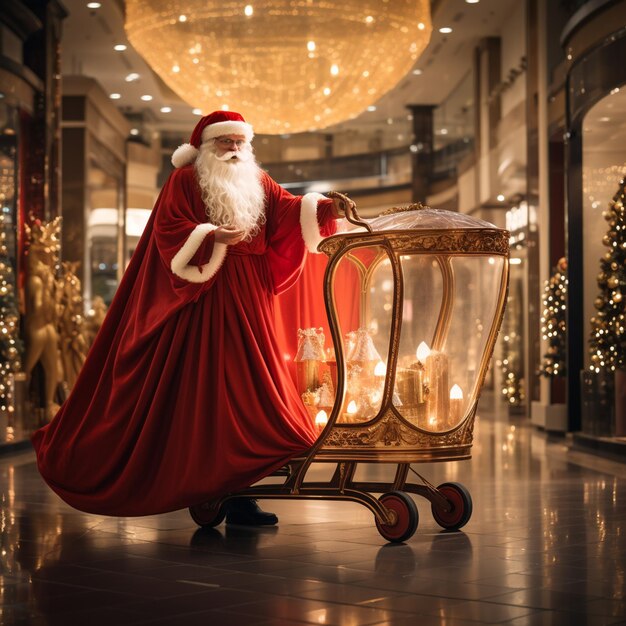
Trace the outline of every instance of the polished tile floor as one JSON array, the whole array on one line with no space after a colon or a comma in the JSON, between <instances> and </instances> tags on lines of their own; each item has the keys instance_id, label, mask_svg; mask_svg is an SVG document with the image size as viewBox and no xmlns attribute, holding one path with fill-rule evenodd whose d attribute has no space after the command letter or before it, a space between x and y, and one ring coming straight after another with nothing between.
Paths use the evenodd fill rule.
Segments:
<instances>
[{"instance_id":1,"label":"polished tile floor","mask_svg":"<svg viewBox=\"0 0 626 626\"><path fill-rule=\"evenodd\" d=\"M113 626L136 624L210 626L322 624L344 626L377 625L410 626L490 624L531 625L581 625L626 624L626 465L567 449L562 440L552 440L519 418L498 417L483 410L475 428L474 457L469 461L423 465L418 468L430 482L459 481L468 487L474 500L474 515L462 532L444 532L434 523L427 500L417 499L421 519L416 534L404 544L388 545L376 531L371 513L359 505L321 501L265 502L264 507L279 513L280 525L272 528L219 527L208 532L197 529L186 511L145 518L109 518L83 514L66 506L41 482L30 452L0 458L1 514L1 624ZM379 477L393 468L379 465L367 468L368 476Z\"/></svg>"}]
</instances>

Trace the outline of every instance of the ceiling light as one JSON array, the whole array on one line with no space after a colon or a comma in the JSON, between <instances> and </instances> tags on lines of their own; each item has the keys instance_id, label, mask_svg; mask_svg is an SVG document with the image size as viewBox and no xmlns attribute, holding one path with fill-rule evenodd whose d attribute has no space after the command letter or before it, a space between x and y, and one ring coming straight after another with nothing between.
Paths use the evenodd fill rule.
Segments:
<instances>
[{"instance_id":1,"label":"ceiling light","mask_svg":"<svg viewBox=\"0 0 626 626\"><path fill-rule=\"evenodd\" d=\"M254 10L252 6L253 5L246 5L244 9L244 14L249 17L253 15Z\"/></svg>"},{"instance_id":2,"label":"ceiling light","mask_svg":"<svg viewBox=\"0 0 626 626\"><path fill-rule=\"evenodd\" d=\"M337 65L335 64L333 64L330 69L330 73L335 76L339 74L339 69Z\"/></svg>"},{"instance_id":3,"label":"ceiling light","mask_svg":"<svg viewBox=\"0 0 626 626\"><path fill-rule=\"evenodd\" d=\"M414 69L412 73L417 76L421 75L422 74L422 70L420 69Z\"/></svg>"},{"instance_id":4,"label":"ceiling light","mask_svg":"<svg viewBox=\"0 0 626 626\"><path fill-rule=\"evenodd\" d=\"M138 80L140 77L138 73L130 73L125 77L125 81L128 82L132 82Z\"/></svg>"},{"instance_id":5,"label":"ceiling light","mask_svg":"<svg viewBox=\"0 0 626 626\"><path fill-rule=\"evenodd\" d=\"M165 113L170 113L172 110L172 108L168 106L164 106L160 108L160 112Z\"/></svg>"},{"instance_id":6,"label":"ceiling light","mask_svg":"<svg viewBox=\"0 0 626 626\"><path fill-rule=\"evenodd\" d=\"M344 3L267 0L259 11L253 10L253 21L244 8L254 4L225 2L221 0L187 0L184 4L187 20L182 37L179 10L183 4L167 0L126 0L125 28L129 43L176 94L193 108L200 108L205 112L217 109L225 103L239 111L254 127L257 134L294 133L323 128L355 117L393 88L413 69L419 56L428 44L432 31L429 0L412 0L408 2L370 2L354 21L354 12L347 11ZM318 72L328 72L332 66L338 67L338 75L332 70L332 95L341 94L329 107ZM189 47L202 44L202 54L189 55ZM290 33L290 37L279 37L278 43L267 33ZM313 76L317 88L308 88ZM292 8L306 4L306 11ZM178 65L180 72L172 72L172 65ZM199 65L192 62L193 56L200 59Z\"/></svg>"},{"instance_id":7,"label":"ceiling light","mask_svg":"<svg viewBox=\"0 0 626 626\"><path fill-rule=\"evenodd\" d=\"M602 117L598 119L600 120L598 121L603 122L610 122L611 120L611 118L609 117Z\"/></svg>"},{"instance_id":8,"label":"ceiling light","mask_svg":"<svg viewBox=\"0 0 626 626\"><path fill-rule=\"evenodd\" d=\"M194 108L192 111L193 114L196 115L201 116L202 114L202 109L198 108Z\"/></svg>"},{"instance_id":9,"label":"ceiling light","mask_svg":"<svg viewBox=\"0 0 626 626\"><path fill-rule=\"evenodd\" d=\"M134 136L140 135L139 134L139 130L137 128L133 128L130 130L130 134Z\"/></svg>"},{"instance_id":10,"label":"ceiling light","mask_svg":"<svg viewBox=\"0 0 626 626\"><path fill-rule=\"evenodd\" d=\"M480 0L464 0L467 2L465 3L471 4L475 4L479 3Z\"/></svg>"},{"instance_id":11,"label":"ceiling light","mask_svg":"<svg viewBox=\"0 0 626 626\"><path fill-rule=\"evenodd\" d=\"M109 95L110 99L116 100L121 98L121 94L119 93L112 93Z\"/></svg>"},{"instance_id":12,"label":"ceiling light","mask_svg":"<svg viewBox=\"0 0 626 626\"><path fill-rule=\"evenodd\" d=\"M150 101L154 98L150 95L146 94L144 95L142 95L141 98L142 101Z\"/></svg>"},{"instance_id":13,"label":"ceiling light","mask_svg":"<svg viewBox=\"0 0 626 626\"><path fill-rule=\"evenodd\" d=\"M503 194L499 194L496 199L500 202L503 202L505 200L505 196Z\"/></svg>"},{"instance_id":14,"label":"ceiling light","mask_svg":"<svg viewBox=\"0 0 626 626\"><path fill-rule=\"evenodd\" d=\"M372 105L370 106L368 106L367 109L368 112L373 112L377 110L376 106Z\"/></svg>"},{"instance_id":15,"label":"ceiling light","mask_svg":"<svg viewBox=\"0 0 626 626\"><path fill-rule=\"evenodd\" d=\"M610 95L614 95L618 93L619 93L620 89L618 86L610 91Z\"/></svg>"},{"instance_id":16,"label":"ceiling light","mask_svg":"<svg viewBox=\"0 0 626 626\"><path fill-rule=\"evenodd\" d=\"M114 46L114 50L117 51L125 51L127 48L127 46L123 44L118 44Z\"/></svg>"},{"instance_id":17,"label":"ceiling light","mask_svg":"<svg viewBox=\"0 0 626 626\"><path fill-rule=\"evenodd\" d=\"M439 32L443 34L448 34L452 32L452 28L448 27L441 27L440 29L439 27Z\"/></svg>"},{"instance_id":18,"label":"ceiling light","mask_svg":"<svg viewBox=\"0 0 626 626\"><path fill-rule=\"evenodd\" d=\"M181 14L180 16L179 14L178 21L182 23L183 23L187 21L187 16L183 14Z\"/></svg>"},{"instance_id":19,"label":"ceiling light","mask_svg":"<svg viewBox=\"0 0 626 626\"><path fill-rule=\"evenodd\" d=\"M90 9L97 9L101 7L101 3L99 2L90 2L85 6Z\"/></svg>"},{"instance_id":20,"label":"ceiling light","mask_svg":"<svg viewBox=\"0 0 626 626\"><path fill-rule=\"evenodd\" d=\"M448 130L446 128L442 128L441 130L440 128L440 134L442 135L446 135L448 134Z\"/></svg>"}]
</instances>

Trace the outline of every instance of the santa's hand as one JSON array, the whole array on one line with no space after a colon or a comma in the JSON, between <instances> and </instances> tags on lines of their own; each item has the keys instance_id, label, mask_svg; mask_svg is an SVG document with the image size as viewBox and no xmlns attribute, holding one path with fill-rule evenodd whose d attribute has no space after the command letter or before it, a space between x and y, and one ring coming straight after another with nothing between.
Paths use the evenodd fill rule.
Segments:
<instances>
[{"instance_id":1,"label":"santa's hand","mask_svg":"<svg viewBox=\"0 0 626 626\"><path fill-rule=\"evenodd\" d=\"M228 245L235 245L244 239L245 235L244 231L233 227L221 226L214 231L215 241L218 243L222 243Z\"/></svg>"}]
</instances>

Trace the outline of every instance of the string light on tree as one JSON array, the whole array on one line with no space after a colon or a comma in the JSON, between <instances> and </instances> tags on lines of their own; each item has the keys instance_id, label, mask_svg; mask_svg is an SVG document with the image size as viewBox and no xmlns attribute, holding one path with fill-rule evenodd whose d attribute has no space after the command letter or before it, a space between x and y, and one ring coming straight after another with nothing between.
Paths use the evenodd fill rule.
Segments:
<instances>
[{"instance_id":1,"label":"string light on tree","mask_svg":"<svg viewBox=\"0 0 626 626\"><path fill-rule=\"evenodd\" d=\"M23 349L21 340L19 338L19 319L15 288L15 278L7 247L7 231L11 228L6 216L3 212L0 216L0 411L5 411L10 414L14 410L10 380L12 374L21 370L21 354Z\"/></svg>"},{"instance_id":2,"label":"string light on tree","mask_svg":"<svg viewBox=\"0 0 626 626\"><path fill-rule=\"evenodd\" d=\"M539 375L550 378L566 376L566 299L568 282L567 275L567 262L565 258L561 258L554 269L551 278L545 283L543 301L543 308L541 320L542 328L542 338L548 342L548 349L544 354L539 370Z\"/></svg>"},{"instance_id":3,"label":"string light on tree","mask_svg":"<svg viewBox=\"0 0 626 626\"><path fill-rule=\"evenodd\" d=\"M609 226L607 233L602 240L608 250L600 261L600 272L597 279L600 292L593 303L598 312L591 318L590 355L591 359L591 370L597 373L626 368L626 335L624 331L626 324L626 309L624 295L626 291L626 242L625 179L621 179L618 191L603 214Z\"/></svg>"}]
</instances>

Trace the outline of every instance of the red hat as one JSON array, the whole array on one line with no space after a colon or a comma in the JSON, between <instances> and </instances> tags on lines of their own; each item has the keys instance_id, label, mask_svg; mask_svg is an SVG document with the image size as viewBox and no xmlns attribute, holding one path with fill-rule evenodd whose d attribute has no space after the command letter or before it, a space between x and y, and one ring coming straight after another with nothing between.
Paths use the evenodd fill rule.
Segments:
<instances>
[{"instance_id":1,"label":"red hat","mask_svg":"<svg viewBox=\"0 0 626 626\"><path fill-rule=\"evenodd\" d=\"M171 159L174 166L178 168L193 162L196 158L201 144L213 138L230 134L243 135L248 143L252 140L254 133L251 125L246 123L242 115L236 112L219 110L203 117L199 121L193 131L189 143L183 144L174 151Z\"/></svg>"}]
</instances>

